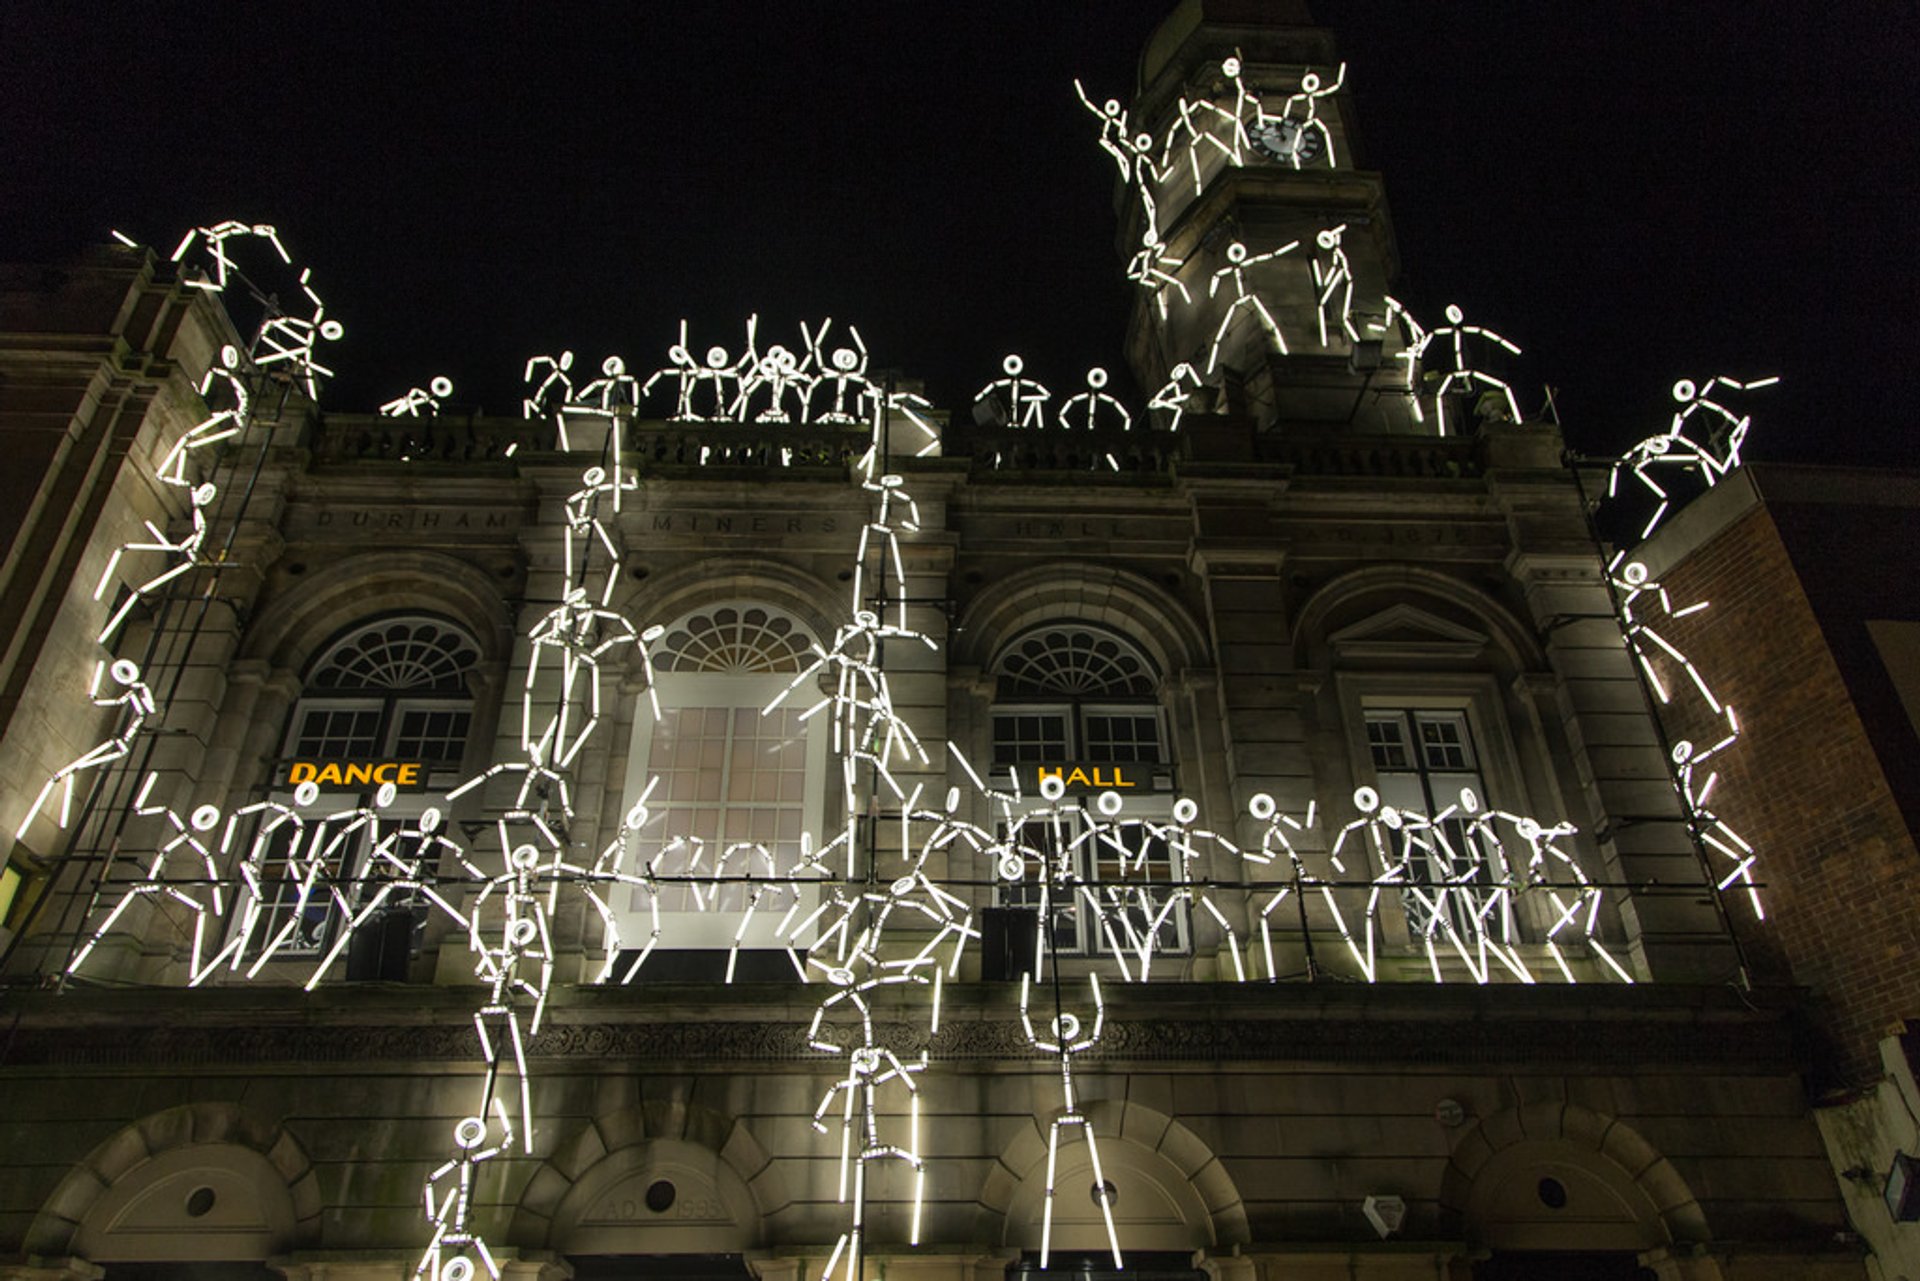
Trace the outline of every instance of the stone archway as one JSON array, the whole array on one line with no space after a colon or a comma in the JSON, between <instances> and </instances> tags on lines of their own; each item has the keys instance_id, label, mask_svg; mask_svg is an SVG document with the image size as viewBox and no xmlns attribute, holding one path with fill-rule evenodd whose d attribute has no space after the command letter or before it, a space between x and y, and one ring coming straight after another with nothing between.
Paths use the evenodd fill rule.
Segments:
<instances>
[{"instance_id":1,"label":"stone archway","mask_svg":"<svg viewBox=\"0 0 1920 1281\"><path fill-rule=\"evenodd\" d=\"M1164 1114L1138 1104L1101 1101L1085 1107L1099 1142L1102 1172L1115 1189L1114 1216L1122 1250L1191 1250L1246 1243L1250 1238L1244 1201L1215 1154L1188 1128ZM1049 1118L1033 1117L1002 1150L979 1194L977 1238L1003 1245L1038 1248L1045 1197ZM1086 1142L1069 1132L1063 1136L1055 1182L1053 1247L1064 1251L1106 1249L1105 1227L1093 1191L1091 1164Z\"/></svg>"},{"instance_id":2,"label":"stone archway","mask_svg":"<svg viewBox=\"0 0 1920 1281\"><path fill-rule=\"evenodd\" d=\"M1573 1103L1546 1103L1494 1113L1466 1128L1456 1141L1441 1186L1442 1227L1464 1233L1474 1244L1507 1250L1572 1249L1603 1251L1646 1251L1677 1244L1705 1243L1710 1236L1703 1209L1673 1165L1627 1124Z\"/></svg>"},{"instance_id":3,"label":"stone archway","mask_svg":"<svg viewBox=\"0 0 1920 1281\"><path fill-rule=\"evenodd\" d=\"M96 1147L63 1178L27 1231L26 1252L47 1257L77 1256L96 1261L135 1260L256 1261L314 1241L322 1212L317 1180L305 1150L289 1133L230 1104L204 1103L179 1106L140 1120Z\"/></svg>"},{"instance_id":4,"label":"stone archway","mask_svg":"<svg viewBox=\"0 0 1920 1281\"><path fill-rule=\"evenodd\" d=\"M631 1108L593 1120L560 1145L530 1180L513 1217L508 1240L524 1249L548 1249L570 1254L731 1254L758 1247L764 1241L766 1220L792 1202L770 1156L741 1122L697 1105L658 1103Z\"/></svg>"}]
</instances>

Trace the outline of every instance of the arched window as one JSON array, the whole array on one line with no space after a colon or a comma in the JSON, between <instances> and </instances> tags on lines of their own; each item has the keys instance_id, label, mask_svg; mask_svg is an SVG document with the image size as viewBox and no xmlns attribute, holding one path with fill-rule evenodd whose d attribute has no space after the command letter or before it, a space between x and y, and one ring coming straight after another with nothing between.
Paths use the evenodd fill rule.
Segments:
<instances>
[{"instance_id":1,"label":"arched window","mask_svg":"<svg viewBox=\"0 0 1920 1281\"><path fill-rule=\"evenodd\" d=\"M295 759L362 757L418 761L433 766L458 768L464 751L472 713L467 676L480 657L478 643L450 622L426 616L401 616L355 626L328 646L310 668L289 737L287 755Z\"/></svg>"},{"instance_id":2,"label":"arched window","mask_svg":"<svg viewBox=\"0 0 1920 1281\"><path fill-rule=\"evenodd\" d=\"M992 664L997 693L992 712L992 755L996 774L1016 773L1021 795L1038 799L1044 778L1058 777L1071 794L1115 790L1132 818L1163 818L1170 815L1174 782L1158 694L1160 675L1142 649L1118 634L1078 621L1064 621L1031 629L1008 643ZM1135 841L1124 858L1111 844L1074 840L1071 823L1047 827L1043 839L1070 841L1080 852L1076 874L1094 885L1097 895L1126 903L1104 922L1083 897L1055 908L1047 946L1058 954L1088 954L1112 945L1104 932L1118 929L1122 946L1128 945L1120 915L1131 919L1134 930L1146 930L1149 914L1125 882L1172 880L1174 871L1168 850L1148 847L1144 828L1121 828L1120 841ZM1181 911L1166 920L1158 946L1162 952L1186 951L1188 922ZM1013 885L1000 889L1001 906L1026 907L1038 903L1038 886Z\"/></svg>"},{"instance_id":3,"label":"arched window","mask_svg":"<svg viewBox=\"0 0 1920 1281\"><path fill-rule=\"evenodd\" d=\"M334 812L373 801L380 779L396 782L402 791L382 813L398 820L422 813L431 790L453 786L461 774L474 714L468 679L481 658L479 642L451 620L422 614L391 616L353 625L322 648L304 675L302 695L292 712L271 783L273 798L288 803L298 782L312 779L321 789L323 809ZM329 946L338 923L327 902L310 901L277 956L316 954ZM257 921L248 950L277 935L294 909L299 890L285 878L285 859L268 859L263 871L270 883L279 883L279 901ZM357 877L367 853L364 841L351 840L337 849L331 874ZM387 977L404 968L405 955L387 958ZM397 912L419 921L412 905L389 899ZM395 922L396 937L417 937L417 929L403 929Z\"/></svg>"},{"instance_id":4,"label":"arched window","mask_svg":"<svg viewBox=\"0 0 1920 1281\"><path fill-rule=\"evenodd\" d=\"M689 615L665 633L656 649L654 663L657 672L698 672L735 674L796 673L810 661L811 638L802 626L788 616L760 606L721 606Z\"/></svg>"},{"instance_id":5,"label":"arched window","mask_svg":"<svg viewBox=\"0 0 1920 1281\"><path fill-rule=\"evenodd\" d=\"M996 767L1048 763L1163 765L1161 720L1156 699L1159 676L1146 656L1130 642L1114 634L1082 624L1064 623L1033 629L1005 648L995 663L994 760Z\"/></svg>"},{"instance_id":6,"label":"arched window","mask_svg":"<svg viewBox=\"0 0 1920 1281\"><path fill-rule=\"evenodd\" d=\"M728 872L766 871L764 864L753 866L752 846L765 847L780 872L798 864L803 832L819 832L823 809L827 716L802 717L820 695L805 684L777 707L768 706L812 663L813 637L806 625L775 608L751 602L730 602L694 610L668 627L654 650L659 716L646 696L639 695L628 775L628 796L635 796L656 778L642 839L648 849L674 847L658 869L664 874L685 873L694 847L702 851L698 871L711 873L732 848ZM680 979L721 978L725 956L745 922L738 978L774 978L793 975L775 930L786 907L749 913L745 886L726 885L700 902L688 888L669 885L660 889L662 948L639 975ZM644 891L631 891L618 920L624 947L635 948L649 935L653 922Z\"/></svg>"}]
</instances>

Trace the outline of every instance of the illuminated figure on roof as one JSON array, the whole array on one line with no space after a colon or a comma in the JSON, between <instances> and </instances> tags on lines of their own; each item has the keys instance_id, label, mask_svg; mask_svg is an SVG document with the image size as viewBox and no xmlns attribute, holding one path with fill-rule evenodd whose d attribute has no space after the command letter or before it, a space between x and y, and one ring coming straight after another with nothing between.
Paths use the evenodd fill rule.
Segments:
<instances>
[{"instance_id":1,"label":"illuminated figure on roof","mask_svg":"<svg viewBox=\"0 0 1920 1281\"><path fill-rule=\"evenodd\" d=\"M744 355L738 362L732 358L725 347L717 344L707 348L703 362L695 373L695 387L708 389L709 410L702 417L716 421L730 421L739 398L746 372Z\"/></svg>"},{"instance_id":2,"label":"illuminated figure on roof","mask_svg":"<svg viewBox=\"0 0 1920 1281\"><path fill-rule=\"evenodd\" d=\"M1094 431L1116 426L1123 431L1131 430L1132 415L1119 400L1105 390L1110 377L1105 369L1094 367L1086 375L1086 389L1064 401L1059 408L1057 420L1061 428Z\"/></svg>"},{"instance_id":3,"label":"illuminated figure on roof","mask_svg":"<svg viewBox=\"0 0 1920 1281\"><path fill-rule=\"evenodd\" d=\"M669 365L653 373L641 387L641 396L651 395L655 384L664 379L670 379L678 383L672 419L684 421L702 421L703 417L694 410L692 398L694 389L701 380L701 370L688 345L687 322L683 319L680 323L678 341L669 348Z\"/></svg>"},{"instance_id":4,"label":"illuminated figure on roof","mask_svg":"<svg viewBox=\"0 0 1920 1281\"><path fill-rule=\"evenodd\" d=\"M575 358L572 350L566 350L558 357L539 355L529 358L522 379L530 388L523 400L523 415L530 419L540 419L558 412L573 399L573 385L570 374ZM535 385L536 375L541 380Z\"/></svg>"},{"instance_id":5,"label":"illuminated figure on roof","mask_svg":"<svg viewBox=\"0 0 1920 1281\"><path fill-rule=\"evenodd\" d=\"M1414 357L1420 361L1432 386L1437 434L1447 435L1446 399L1451 393L1480 391L1492 395L1509 422L1522 422L1522 416L1509 384L1478 366L1470 344L1485 343L1513 355L1521 353L1519 347L1498 334L1481 326L1465 324L1463 310L1456 305L1449 305L1445 312L1448 323L1425 334L1414 352ZM1440 346L1443 360L1450 357L1452 366L1438 370L1426 367L1426 363L1436 344Z\"/></svg>"},{"instance_id":6,"label":"illuminated figure on roof","mask_svg":"<svg viewBox=\"0 0 1920 1281\"><path fill-rule=\"evenodd\" d=\"M1745 392L1777 385L1778 376L1743 382L1717 375L1700 386L1685 378L1673 385L1672 396L1681 407L1674 412L1667 432L1641 441L1615 462L1609 477L1608 498L1617 497L1621 472L1629 470L1658 503L1639 535L1649 537L1670 509L1671 497L1656 475L1661 472L1693 473L1709 489L1740 465L1742 448L1751 425L1750 416L1736 413L1720 401L1721 389Z\"/></svg>"},{"instance_id":7,"label":"illuminated figure on roof","mask_svg":"<svg viewBox=\"0 0 1920 1281\"><path fill-rule=\"evenodd\" d=\"M398 418L405 417L438 416L444 398L452 395L453 385L450 379L444 376L437 376L431 380L428 388L413 387L401 396L380 406L378 411L382 416Z\"/></svg>"},{"instance_id":8,"label":"illuminated figure on roof","mask_svg":"<svg viewBox=\"0 0 1920 1281\"><path fill-rule=\"evenodd\" d=\"M1278 259L1299 246L1296 239L1276 249L1252 256L1243 242L1235 241L1227 247L1228 265L1215 271L1209 282L1208 297L1216 297L1224 280L1232 282L1233 296L1212 339L1206 373L1212 376L1218 365L1221 349L1230 329L1243 311L1251 312L1271 339L1280 354L1289 354L1285 338L1259 293L1248 287L1248 273L1254 268Z\"/></svg>"},{"instance_id":9,"label":"illuminated figure on roof","mask_svg":"<svg viewBox=\"0 0 1920 1281\"><path fill-rule=\"evenodd\" d=\"M1004 377L991 382L975 393L973 400L976 406L984 404L996 407L996 417L1006 425L1023 428L1040 428L1045 426L1045 406L1052 394L1039 382L1023 377L1024 361L1019 355L1009 354L1003 361Z\"/></svg>"},{"instance_id":10,"label":"illuminated figure on roof","mask_svg":"<svg viewBox=\"0 0 1920 1281\"><path fill-rule=\"evenodd\" d=\"M837 346L829 353L825 351L827 333L833 322L829 318L822 321L817 330L810 330L802 321L803 340L814 377L805 390L806 415L820 424L854 426L867 421L878 391L867 376L868 351L856 326L848 326L851 346ZM831 398L816 410L814 406L814 395L831 387Z\"/></svg>"},{"instance_id":11,"label":"illuminated figure on roof","mask_svg":"<svg viewBox=\"0 0 1920 1281\"><path fill-rule=\"evenodd\" d=\"M795 353L783 345L775 344L754 362L751 380L743 383L736 414L737 420L748 421L753 396L764 388L768 401L751 420L756 422L783 423L794 421L796 415L790 415L786 406L789 397L793 398L800 418L804 418L808 396L814 379L801 365Z\"/></svg>"},{"instance_id":12,"label":"illuminated figure on roof","mask_svg":"<svg viewBox=\"0 0 1920 1281\"><path fill-rule=\"evenodd\" d=\"M1170 431L1178 431L1182 417L1189 407L1190 398L1204 386L1198 373L1189 362L1182 361L1173 367L1165 384L1153 395L1148 404L1149 411L1164 411L1166 415L1165 428Z\"/></svg>"}]
</instances>

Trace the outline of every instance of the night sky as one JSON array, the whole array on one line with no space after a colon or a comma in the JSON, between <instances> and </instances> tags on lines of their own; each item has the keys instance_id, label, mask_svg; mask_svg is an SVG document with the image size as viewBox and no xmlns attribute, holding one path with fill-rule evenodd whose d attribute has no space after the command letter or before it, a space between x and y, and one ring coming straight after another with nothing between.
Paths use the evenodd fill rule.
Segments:
<instances>
[{"instance_id":1,"label":"night sky","mask_svg":"<svg viewBox=\"0 0 1920 1281\"><path fill-rule=\"evenodd\" d=\"M366 410L441 372L455 379L457 404L516 413L525 357L570 346L589 362L617 352L642 373L659 365L685 316L697 349L716 341L738 350L747 312L760 313L762 341L798 342L798 321L828 315L860 326L876 364L924 378L935 401L956 408L1016 350L1042 380L1073 387L1089 365L1117 366L1128 298L1113 240L1111 168L1070 85L1078 74L1096 97L1130 97L1138 51L1169 3L1116 0L1100 4L252 5L0 6L0 258L54 260L118 228L169 253L186 227L227 217L274 223L347 329L325 405ZM1551 382L1573 447L1599 453L1662 429L1676 377L1783 375L1783 386L1753 398L1752 458L1920 465L1906 402L1917 346L1912 212L1920 195L1920 14L1913 3L1400 3L1317 0L1349 63L1362 165L1385 172L1405 269L1398 292L1431 324L1450 301L1526 348L1519 398L1531 410Z\"/></svg>"}]
</instances>

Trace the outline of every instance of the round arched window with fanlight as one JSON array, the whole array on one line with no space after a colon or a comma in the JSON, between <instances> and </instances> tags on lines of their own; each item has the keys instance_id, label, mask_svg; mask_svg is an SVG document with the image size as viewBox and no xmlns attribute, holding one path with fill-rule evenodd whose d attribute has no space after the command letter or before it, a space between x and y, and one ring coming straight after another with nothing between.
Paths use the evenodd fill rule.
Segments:
<instances>
[{"instance_id":1,"label":"round arched window with fanlight","mask_svg":"<svg viewBox=\"0 0 1920 1281\"><path fill-rule=\"evenodd\" d=\"M1047 778L1058 778L1071 793L1114 792L1123 798L1124 814L1135 819L1166 817L1172 804L1173 775L1158 698L1161 674L1147 654L1127 637L1090 623L1062 621L1033 628L1009 640L993 660L992 761L997 778L1013 775L1015 790L1032 805L1042 804L1041 787ZM1105 926L1083 896L1054 900L1047 947L1062 954L1082 954L1102 949L1101 929L1160 930L1159 950L1174 954L1188 949L1188 922L1182 905L1162 915L1163 901L1149 884L1174 879L1170 851L1145 826L1121 824L1102 842L1077 840L1078 820L1071 811L1026 836L1075 853L1077 877L1108 901L1112 912ZM1001 885L997 900L1004 907L1037 907L1040 896L1036 883Z\"/></svg>"},{"instance_id":2,"label":"round arched window with fanlight","mask_svg":"<svg viewBox=\"0 0 1920 1281\"><path fill-rule=\"evenodd\" d=\"M399 821L423 811L431 791L453 786L465 770L474 714L470 678L481 660L481 647L471 633L448 618L421 613L384 616L355 623L321 646L303 674L301 695L290 717L270 786L281 803L291 801L296 784L313 780L321 790L321 809L331 812L372 803L382 781L396 781L403 789L381 813ZM285 843L299 829L287 824L262 862L260 874L273 889L274 903L254 920L249 952L291 926L276 955L293 956L318 952L328 947L339 922L322 896L304 895L289 873ZM357 832L333 844L331 874L345 879L354 902L368 890L360 881L368 854L365 840ZM389 896L400 954L393 961L403 972L407 953L417 946L420 913L412 896Z\"/></svg>"},{"instance_id":3,"label":"round arched window with fanlight","mask_svg":"<svg viewBox=\"0 0 1920 1281\"><path fill-rule=\"evenodd\" d=\"M767 603L735 600L698 607L668 624L651 650L658 714L652 697L638 695L627 781L629 798L647 791L648 820L640 835L644 847L664 851L658 869L663 877L718 869L786 872L800 863L805 833L819 833L824 809L828 715L807 716L822 694L807 674L817 656L815 634L803 621ZM731 965L734 978L791 978L794 969L776 932L785 908L751 910L746 886L726 883L704 894L671 882L658 889L662 942L638 973L638 978L719 979ZM638 889L614 900L622 940L645 939L654 929L650 894Z\"/></svg>"},{"instance_id":4,"label":"round arched window with fanlight","mask_svg":"<svg viewBox=\"0 0 1920 1281\"><path fill-rule=\"evenodd\" d=\"M1007 644L995 661L994 758L995 767L1062 761L1096 764L1161 764L1165 761L1157 696L1159 675L1151 661L1135 644L1114 633L1083 623L1060 623L1032 629Z\"/></svg>"}]
</instances>

